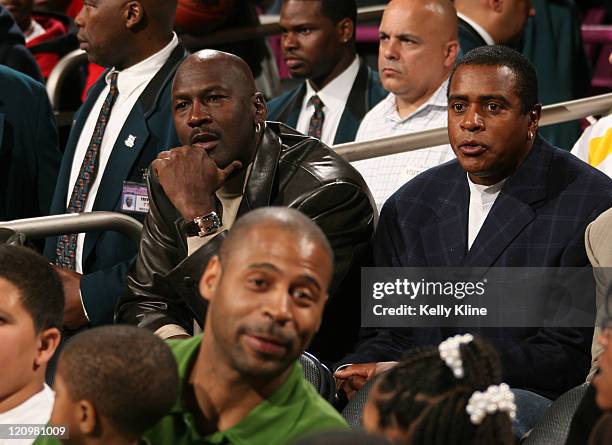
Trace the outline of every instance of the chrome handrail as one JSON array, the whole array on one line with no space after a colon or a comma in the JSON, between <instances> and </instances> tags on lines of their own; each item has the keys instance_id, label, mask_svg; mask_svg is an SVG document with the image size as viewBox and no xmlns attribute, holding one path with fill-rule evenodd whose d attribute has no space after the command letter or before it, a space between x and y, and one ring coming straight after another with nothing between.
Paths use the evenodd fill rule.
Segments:
<instances>
[{"instance_id":1,"label":"chrome handrail","mask_svg":"<svg viewBox=\"0 0 612 445\"><path fill-rule=\"evenodd\" d=\"M48 216L0 222L0 228L7 228L19 233L23 233L29 239L43 238L49 236L54 236L64 234L79 233L102 230L110 230L119 232L124 234L134 242L139 245L142 228L142 224L135 219L126 215L120 213L101 211L96 212L78 213Z\"/></svg>"},{"instance_id":2,"label":"chrome handrail","mask_svg":"<svg viewBox=\"0 0 612 445\"><path fill-rule=\"evenodd\" d=\"M333 147L335 151L349 161L356 161L376 157L422 149L449 143L446 126L408 134L366 141L338 144ZM543 106L540 127L574 120L593 115L608 115L612 107L612 93L592 97Z\"/></svg>"},{"instance_id":3,"label":"chrome handrail","mask_svg":"<svg viewBox=\"0 0 612 445\"><path fill-rule=\"evenodd\" d=\"M46 84L47 93L53 110L58 110L61 92L61 87L67 75L72 69L76 65L83 63L87 58L86 52L80 49L73 50L60 59L49 75Z\"/></svg>"}]
</instances>

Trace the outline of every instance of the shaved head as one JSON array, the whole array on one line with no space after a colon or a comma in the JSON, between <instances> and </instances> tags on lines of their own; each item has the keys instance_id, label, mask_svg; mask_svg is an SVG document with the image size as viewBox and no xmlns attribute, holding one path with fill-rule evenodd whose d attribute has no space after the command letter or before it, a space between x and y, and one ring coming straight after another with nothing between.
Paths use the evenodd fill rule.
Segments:
<instances>
[{"instance_id":1,"label":"shaved head","mask_svg":"<svg viewBox=\"0 0 612 445\"><path fill-rule=\"evenodd\" d=\"M87 2L75 19L75 23L78 28L77 38L81 43L81 48L87 52L90 61L105 67L113 67L121 71L153 55L169 44L173 37L173 30L177 1L173 0L97 0L93 2Z\"/></svg>"},{"instance_id":2,"label":"shaved head","mask_svg":"<svg viewBox=\"0 0 612 445\"><path fill-rule=\"evenodd\" d=\"M193 70L208 70L211 66L218 67L222 67L227 82L237 89L242 95L252 95L256 90L255 82L249 66L244 60L235 55L217 50L205 49L192 54L183 61L176 74L175 79L175 85L178 79ZM162 1L160 0L150 0L153 1Z\"/></svg>"},{"instance_id":3,"label":"shaved head","mask_svg":"<svg viewBox=\"0 0 612 445\"><path fill-rule=\"evenodd\" d=\"M266 207L249 212L238 219L223 242L219 254L210 259L200 283L200 294L209 302L199 358L206 363L225 362L242 376L258 386L270 384L273 378L283 381L295 361L308 346L320 326L333 273L332 251L324 234L314 222L297 210L284 207Z\"/></svg>"},{"instance_id":4,"label":"shaved head","mask_svg":"<svg viewBox=\"0 0 612 445\"><path fill-rule=\"evenodd\" d=\"M267 114L267 110L264 97L256 88L253 76L247 63L237 56L216 50L202 50L186 58L177 70L172 88L174 121L178 137L183 145L193 145L195 134L207 133L217 141L216 147L208 152L211 159L222 169L230 165L233 161L238 160L245 166L249 164L253 158L262 133L255 129L263 127Z\"/></svg>"},{"instance_id":5,"label":"shaved head","mask_svg":"<svg viewBox=\"0 0 612 445\"><path fill-rule=\"evenodd\" d=\"M295 209L283 207L267 207L258 209L248 213L244 216L237 220L222 245L219 253L222 263L227 261L234 249L239 249L242 242L253 231L262 228L277 228L284 231L291 232L296 240L306 240L316 244L326 251L333 263L333 251L323 231L310 219L302 213Z\"/></svg>"},{"instance_id":6,"label":"shaved head","mask_svg":"<svg viewBox=\"0 0 612 445\"><path fill-rule=\"evenodd\" d=\"M441 41L445 42L458 39L458 20L454 5L448 0L391 0L385 10L385 14L392 14L398 11L410 11L411 15L420 19L438 36Z\"/></svg>"},{"instance_id":7,"label":"shaved head","mask_svg":"<svg viewBox=\"0 0 612 445\"><path fill-rule=\"evenodd\" d=\"M452 3L447 0L392 0L385 9L379 29L379 45L378 66L384 88L396 96L396 106L401 117L406 117L429 99L447 78L453 66L459 50L458 37L458 19Z\"/></svg>"}]
</instances>

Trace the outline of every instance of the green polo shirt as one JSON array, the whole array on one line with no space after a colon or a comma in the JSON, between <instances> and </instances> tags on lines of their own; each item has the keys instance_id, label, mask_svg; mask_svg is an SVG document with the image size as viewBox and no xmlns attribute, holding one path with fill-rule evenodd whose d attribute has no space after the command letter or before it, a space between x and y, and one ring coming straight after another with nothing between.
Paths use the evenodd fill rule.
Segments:
<instances>
[{"instance_id":1,"label":"green polo shirt","mask_svg":"<svg viewBox=\"0 0 612 445\"><path fill-rule=\"evenodd\" d=\"M323 430L348 429L347 424L335 409L319 395L311 384L305 380L301 365L296 362L287 379L269 398L258 405L239 423L230 429L205 436L199 435L196 429L193 413L188 410L182 398L184 387L187 383L191 369L196 359L201 341L201 335L192 339L168 342L177 360L181 389L179 399L169 414L156 424L154 428L145 433L144 438L153 445L199 445L203 444L262 445L271 445L284 444L306 434Z\"/></svg>"}]
</instances>

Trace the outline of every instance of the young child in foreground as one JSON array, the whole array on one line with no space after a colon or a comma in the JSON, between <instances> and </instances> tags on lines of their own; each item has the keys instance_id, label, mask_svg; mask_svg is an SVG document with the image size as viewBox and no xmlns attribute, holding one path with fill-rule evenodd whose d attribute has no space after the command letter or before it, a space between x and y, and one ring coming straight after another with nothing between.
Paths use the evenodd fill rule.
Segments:
<instances>
[{"instance_id":1,"label":"young child in foreground","mask_svg":"<svg viewBox=\"0 0 612 445\"><path fill-rule=\"evenodd\" d=\"M94 444L133 445L141 443L141 436L172 408L177 397L178 385L177 365L171 351L163 341L146 330L128 326L105 326L85 331L70 340L60 355L55 382L56 398L50 422L51 426L67 428L68 437L60 439L64 445L90 445ZM59 443L52 439L39 437L35 444Z\"/></svg>"},{"instance_id":2,"label":"young child in foreground","mask_svg":"<svg viewBox=\"0 0 612 445\"><path fill-rule=\"evenodd\" d=\"M514 444L515 440L511 430L511 420L516 414L514 396L506 384L501 383L501 365L496 351L481 339L468 334L449 338L437 347L423 347L413 349L393 368L384 374L375 385L364 409L363 424L367 431L383 435L394 443L410 445L430 444L463 445Z\"/></svg>"}]
</instances>

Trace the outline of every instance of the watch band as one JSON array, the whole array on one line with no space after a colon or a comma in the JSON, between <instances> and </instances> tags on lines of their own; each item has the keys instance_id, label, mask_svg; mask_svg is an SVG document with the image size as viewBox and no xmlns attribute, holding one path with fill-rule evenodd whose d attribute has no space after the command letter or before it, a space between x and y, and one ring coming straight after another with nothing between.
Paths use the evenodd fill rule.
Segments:
<instances>
[{"instance_id":1,"label":"watch band","mask_svg":"<svg viewBox=\"0 0 612 445\"><path fill-rule=\"evenodd\" d=\"M186 223L184 227L187 236L194 236L205 237L216 233L221 227L222 223L216 212L211 212L209 214L197 217Z\"/></svg>"}]
</instances>

